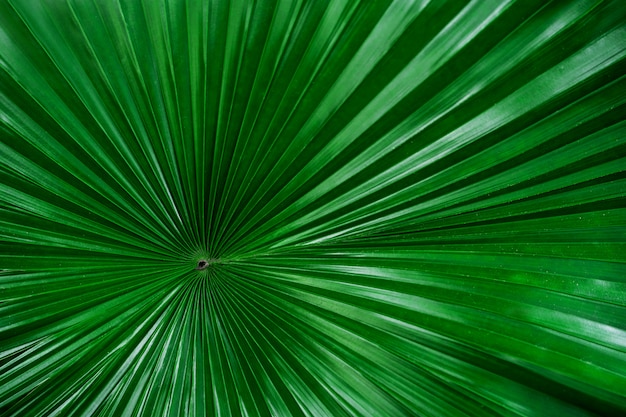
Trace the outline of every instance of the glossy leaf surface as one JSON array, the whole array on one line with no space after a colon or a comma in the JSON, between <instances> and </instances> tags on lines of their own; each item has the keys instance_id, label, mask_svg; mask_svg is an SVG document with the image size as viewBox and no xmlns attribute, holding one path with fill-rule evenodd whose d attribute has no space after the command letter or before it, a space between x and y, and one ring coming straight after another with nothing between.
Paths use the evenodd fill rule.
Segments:
<instances>
[{"instance_id":1,"label":"glossy leaf surface","mask_svg":"<svg viewBox=\"0 0 626 417\"><path fill-rule=\"evenodd\" d=\"M626 11L622 1L365 1L1 0L0 5L0 416L501 416L573 416L626 414Z\"/></svg>"}]
</instances>

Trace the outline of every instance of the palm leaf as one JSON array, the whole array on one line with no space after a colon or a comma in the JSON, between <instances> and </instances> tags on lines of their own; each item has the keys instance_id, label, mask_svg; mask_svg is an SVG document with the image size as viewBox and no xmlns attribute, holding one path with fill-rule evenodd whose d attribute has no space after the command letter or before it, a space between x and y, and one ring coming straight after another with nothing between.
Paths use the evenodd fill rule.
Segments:
<instances>
[{"instance_id":1,"label":"palm leaf","mask_svg":"<svg viewBox=\"0 0 626 417\"><path fill-rule=\"evenodd\" d=\"M306 416L617 415L626 412L626 10L621 1L275 1L5 0L0 2L0 414L8 416L115 415L177 416L246 415Z\"/></svg>"}]
</instances>

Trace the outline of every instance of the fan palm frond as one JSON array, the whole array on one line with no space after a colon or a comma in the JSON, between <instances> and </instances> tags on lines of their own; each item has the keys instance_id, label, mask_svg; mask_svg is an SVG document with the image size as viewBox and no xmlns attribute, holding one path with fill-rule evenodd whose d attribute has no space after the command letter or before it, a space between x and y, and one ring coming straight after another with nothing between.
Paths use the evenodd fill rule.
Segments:
<instances>
[{"instance_id":1,"label":"fan palm frond","mask_svg":"<svg viewBox=\"0 0 626 417\"><path fill-rule=\"evenodd\" d=\"M0 415L5 416L467 416L570 416L626 414L626 8L622 1L364 1L4 0L0 2Z\"/></svg>"}]
</instances>

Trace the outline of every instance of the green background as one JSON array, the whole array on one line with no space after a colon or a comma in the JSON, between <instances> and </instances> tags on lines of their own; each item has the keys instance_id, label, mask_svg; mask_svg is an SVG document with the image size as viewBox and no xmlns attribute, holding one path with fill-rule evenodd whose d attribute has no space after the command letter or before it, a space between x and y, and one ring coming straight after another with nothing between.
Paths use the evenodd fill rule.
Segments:
<instances>
[{"instance_id":1,"label":"green background","mask_svg":"<svg viewBox=\"0 0 626 417\"><path fill-rule=\"evenodd\" d=\"M387 1L0 0L0 416L498 416L626 416L626 2L617 1ZM194 269L201 258L210 262L205 270Z\"/></svg>"}]
</instances>

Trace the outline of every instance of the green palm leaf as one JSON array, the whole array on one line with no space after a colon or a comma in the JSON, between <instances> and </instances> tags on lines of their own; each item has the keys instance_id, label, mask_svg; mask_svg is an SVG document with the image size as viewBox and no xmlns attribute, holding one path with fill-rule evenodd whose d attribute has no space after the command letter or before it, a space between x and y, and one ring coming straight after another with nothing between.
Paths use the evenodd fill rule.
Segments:
<instances>
[{"instance_id":1,"label":"green palm leaf","mask_svg":"<svg viewBox=\"0 0 626 417\"><path fill-rule=\"evenodd\" d=\"M215 415L402 416L520 415L525 416L619 415L626 412L626 12L622 1L300 1L0 0L0 416L211 416Z\"/></svg>"}]
</instances>

